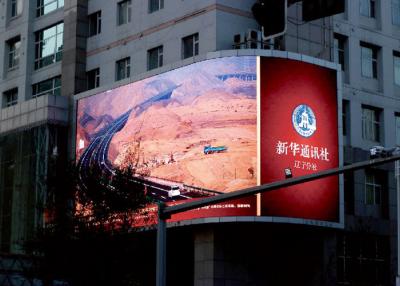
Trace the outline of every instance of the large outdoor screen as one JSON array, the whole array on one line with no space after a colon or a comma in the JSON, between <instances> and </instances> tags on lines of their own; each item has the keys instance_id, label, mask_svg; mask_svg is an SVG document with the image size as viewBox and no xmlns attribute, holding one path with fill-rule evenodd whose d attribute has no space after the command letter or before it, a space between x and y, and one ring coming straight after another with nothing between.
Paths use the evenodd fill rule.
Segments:
<instances>
[{"instance_id":1,"label":"large outdoor screen","mask_svg":"<svg viewBox=\"0 0 400 286\"><path fill-rule=\"evenodd\" d=\"M284 179L284 168L291 168L295 175L302 175L338 166L338 114L336 82L336 70L294 60L251 56L212 58L78 100L77 110L76 155L82 180L85 180L86 169L94 163L111 174L114 168L134 167L135 173L134 180L146 187L146 194L155 200L175 204L243 189L266 183ZM275 216L339 222L339 185L337 176L269 193L206 207L174 216L171 220L182 220L209 217L240 216Z\"/></svg>"}]
</instances>

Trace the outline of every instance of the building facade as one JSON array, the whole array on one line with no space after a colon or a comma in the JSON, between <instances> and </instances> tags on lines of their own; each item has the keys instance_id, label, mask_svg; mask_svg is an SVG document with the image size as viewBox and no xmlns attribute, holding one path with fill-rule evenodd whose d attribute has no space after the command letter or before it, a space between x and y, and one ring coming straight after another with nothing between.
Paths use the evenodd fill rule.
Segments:
<instances>
[{"instance_id":1,"label":"building facade","mask_svg":"<svg viewBox=\"0 0 400 286\"><path fill-rule=\"evenodd\" d=\"M400 145L400 0L346 0L344 13L306 23L301 20L301 1L289 6L286 35L263 44L260 39L259 26L252 15L251 8L255 1L211 0L192 1L172 0L109 1L103 0L0 0L0 88L1 100L0 121L0 248L2 252L23 253L23 242L31 236L36 228L44 224L43 205L46 199L46 178L59 154L74 154L74 95L90 95L205 58L208 53L237 49L239 55L242 49L277 49L299 53L341 64L343 83L343 135L345 165L367 159L369 148L376 145L390 147ZM317 229L286 225L207 224L201 227L194 227L186 238L192 240L192 264L184 266L191 273L184 276L195 285L282 285L296 282L301 285L394 285L397 267L397 229L396 184L392 165L358 172L345 176L345 230ZM285 270L295 274L286 276ZM239 228L241 235L234 234ZM226 243L228 233L230 242Z\"/></svg>"}]
</instances>

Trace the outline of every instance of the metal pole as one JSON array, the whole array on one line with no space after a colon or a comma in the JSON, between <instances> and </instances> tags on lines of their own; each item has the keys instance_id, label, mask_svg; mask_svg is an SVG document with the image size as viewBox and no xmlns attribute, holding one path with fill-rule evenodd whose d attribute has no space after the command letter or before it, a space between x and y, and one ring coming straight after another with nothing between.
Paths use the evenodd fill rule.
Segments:
<instances>
[{"instance_id":1,"label":"metal pole","mask_svg":"<svg viewBox=\"0 0 400 286\"><path fill-rule=\"evenodd\" d=\"M157 250L156 273L156 286L166 286L166 218L162 212L165 207L165 203L161 202L158 205L158 217L157 240Z\"/></svg>"},{"instance_id":2,"label":"metal pole","mask_svg":"<svg viewBox=\"0 0 400 286\"><path fill-rule=\"evenodd\" d=\"M400 286L400 160L396 160L398 161L395 161L395 172L396 186L397 206L397 264L397 269L396 286Z\"/></svg>"}]
</instances>

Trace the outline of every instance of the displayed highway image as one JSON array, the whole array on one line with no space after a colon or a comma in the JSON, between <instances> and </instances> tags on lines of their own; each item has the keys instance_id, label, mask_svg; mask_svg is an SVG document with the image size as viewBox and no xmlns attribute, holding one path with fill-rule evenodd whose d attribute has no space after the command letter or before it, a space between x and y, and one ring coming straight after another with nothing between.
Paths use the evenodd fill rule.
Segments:
<instances>
[{"instance_id":1,"label":"displayed highway image","mask_svg":"<svg viewBox=\"0 0 400 286\"><path fill-rule=\"evenodd\" d=\"M133 168L135 175L133 181L145 187L146 194L154 200L168 202L207 197L256 185L257 171L257 137L256 62L254 57L228 58L204 61L136 82L83 99L78 102L77 135L77 156L81 185L85 187L90 166L97 166L107 174L112 175L115 168Z\"/></svg>"}]
</instances>

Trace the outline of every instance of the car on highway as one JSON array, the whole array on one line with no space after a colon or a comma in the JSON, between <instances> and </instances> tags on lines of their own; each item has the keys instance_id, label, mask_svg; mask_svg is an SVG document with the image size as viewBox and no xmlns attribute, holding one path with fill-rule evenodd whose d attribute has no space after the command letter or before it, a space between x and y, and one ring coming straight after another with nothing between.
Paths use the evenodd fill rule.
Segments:
<instances>
[{"instance_id":1,"label":"car on highway","mask_svg":"<svg viewBox=\"0 0 400 286\"><path fill-rule=\"evenodd\" d=\"M179 196L181 194L180 191L180 187L177 185L172 185L170 188L170 190L168 190L168 197L171 198L177 196Z\"/></svg>"}]
</instances>

